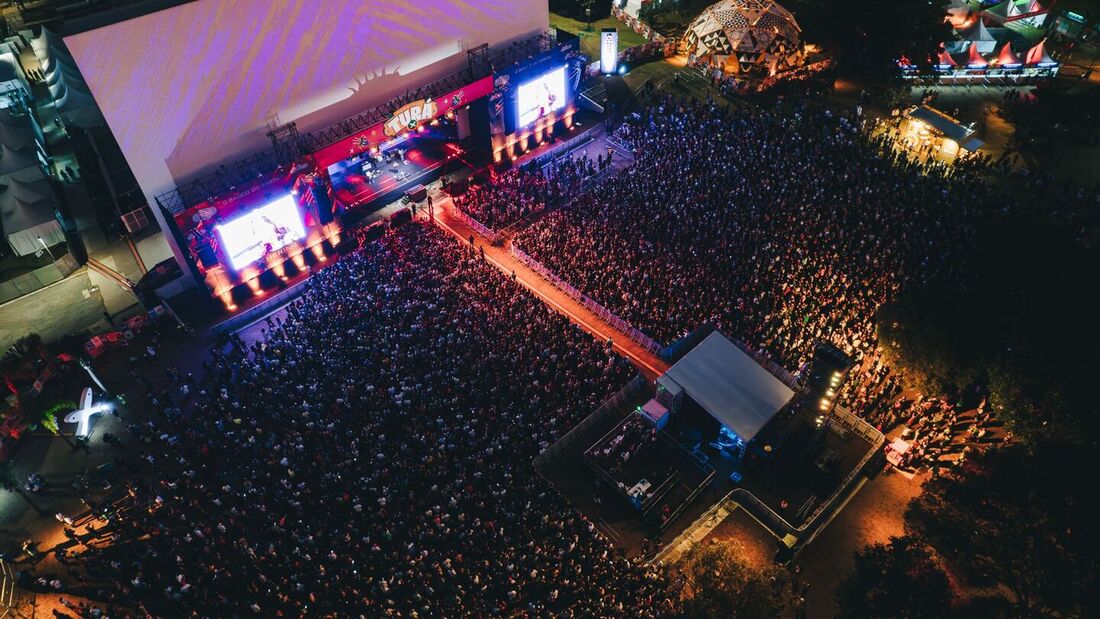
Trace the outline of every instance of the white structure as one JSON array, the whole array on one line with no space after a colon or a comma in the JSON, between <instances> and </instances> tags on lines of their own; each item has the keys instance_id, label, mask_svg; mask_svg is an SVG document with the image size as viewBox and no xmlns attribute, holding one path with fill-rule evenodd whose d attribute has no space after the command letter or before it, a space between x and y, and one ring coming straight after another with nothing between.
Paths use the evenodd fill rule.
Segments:
<instances>
[{"instance_id":1,"label":"white structure","mask_svg":"<svg viewBox=\"0 0 1100 619\"><path fill-rule=\"evenodd\" d=\"M4 237L13 251L20 256L34 254L44 249L43 245L52 246L65 240L64 234L55 214L56 195L45 179L34 182L22 182L12 175L0 181L5 187L0 194L0 226L3 230Z\"/></svg>"},{"instance_id":2,"label":"white structure","mask_svg":"<svg viewBox=\"0 0 1100 619\"><path fill-rule=\"evenodd\" d=\"M682 42L686 52L720 67L731 73L766 76L801 66L804 60L804 52L800 37L801 30L792 14L773 0L723 0L706 8L688 27Z\"/></svg>"},{"instance_id":3,"label":"white structure","mask_svg":"<svg viewBox=\"0 0 1100 619\"><path fill-rule=\"evenodd\" d=\"M467 51L482 44L497 45L526 38L549 29L546 0L433 0L429 2L402 0L197 0L93 29L64 31L64 43L107 122L150 205L156 205L155 197L228 163L271 147L267 133L273 126L294 122L301 132L313 131L346 119L467 67ZM184 252L173 246L177 259L184 264ZM152 210L166 230L160 209Z\"/></svg>"},{"instance_id":4,"label":"white structure","mask_svg":"<svg viewBox=\"0 0 1100 619\"><path fill-rule=\"evenodd\" d=\"M794 396L793 390L786 385L720 333L715 330L657 380L659 391L666 392L673 409L678 407L678 400L685 395L690 398L718 422L732 431L745 442L752 440L759 432Z\"/></svg>"},{"instance_id":5,"label":"white structure","mask_svg":"<svg viewBox=\"0 0 1100 619\"><path fill-rule=\"evenodd\" d=\"M77 428L74 435L78 438L85 438L90 435L92 427L92 418L105 412L111 408L106 404L94 404L93 401L94 394L92 388L85 388L82 392L80 402L80 408L68 414L65 418L65 423L77 423Z\"/></svg>"}]
</instances>

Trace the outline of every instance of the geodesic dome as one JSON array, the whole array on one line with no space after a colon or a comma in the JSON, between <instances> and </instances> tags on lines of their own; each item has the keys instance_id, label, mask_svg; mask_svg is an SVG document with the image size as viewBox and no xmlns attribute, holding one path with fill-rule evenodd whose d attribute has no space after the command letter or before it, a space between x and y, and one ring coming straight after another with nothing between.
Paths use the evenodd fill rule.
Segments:
<instances>
[{"instance_id":1,"label":"geodesic dome","mask_svg":"<svg viewBox=\"0 0 1100 619\"><path fill-rule=\"evenodd\" d=\"M800 35L801 29L790 12L772 0L722 0L705 9L688 27L683 39L686 52L724 67L727 72L750 75L770 75L800 66L804 59Z\"/></svg>"}]
</instances>

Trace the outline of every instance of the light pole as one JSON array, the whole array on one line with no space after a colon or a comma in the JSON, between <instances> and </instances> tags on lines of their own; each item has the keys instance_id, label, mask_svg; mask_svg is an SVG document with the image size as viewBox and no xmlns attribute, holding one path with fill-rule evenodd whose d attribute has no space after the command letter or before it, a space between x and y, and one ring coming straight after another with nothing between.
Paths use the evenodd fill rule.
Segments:
<instances>
[{"instance_id":1,"label":"light pole","mask_svg":"<svg viewBox=\"0 0 1100 619\"><path fill-rule=\"evenodd\" d=\"M42 245L45 250L50 257L52 261L56 261L56 259L42 237L39 234L37 237L38 242Z\"/></svg>"},{"instance_id":2,"label":"light pole","mask_svg":"<svg viewBox=\"0 0 1100 619\"><path fill-rule=\"evenodd\" d=\"M103 392L109 396L112 396L111 392L107 389L95 373L90 363L85 359L80 359L80 365L88 374L94 382Z\"/></svg>"},{"instance_id":3,"label":"light pole","mask_svg":"<svg viewBox=\"0 0 1100 619\"><path fill-rule=\"evenodd\" d=\"M586 19L587 24L586 25L586 31L591 31L591 7L587 6L585 9Z\"/></svg>"}]
</instances>

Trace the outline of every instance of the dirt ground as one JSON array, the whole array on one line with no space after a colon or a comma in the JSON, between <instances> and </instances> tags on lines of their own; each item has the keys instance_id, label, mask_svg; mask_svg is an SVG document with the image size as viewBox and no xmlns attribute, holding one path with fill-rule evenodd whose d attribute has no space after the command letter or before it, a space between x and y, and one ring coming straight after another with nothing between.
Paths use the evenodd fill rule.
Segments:
<instances>
[{"instance_id":1,"label":"dirt ground","mask_svg":"<svg viewBox=\"0 0 1100 619\"><path fill-rule=\"evenodd\" d=\"M890 537L903 535L905 507L919 492L925 476L910 479L895 472L888 472L868 481L840 513L795 561L802 567L802 578L813 585L806 594L807 616L812 619L836 616L837 611L835 589L854 566L853 554L864 546L888 541Z\"/></svg>"}]
</instances>

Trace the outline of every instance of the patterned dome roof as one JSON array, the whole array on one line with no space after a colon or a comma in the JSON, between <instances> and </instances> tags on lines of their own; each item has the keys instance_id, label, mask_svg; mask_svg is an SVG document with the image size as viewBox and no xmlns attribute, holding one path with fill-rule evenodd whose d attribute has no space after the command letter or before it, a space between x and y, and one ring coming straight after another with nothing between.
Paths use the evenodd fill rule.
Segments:
<instances>
[{"instance_id":1,"label":"patterned dome roof","mask_svg":"<svg viewBox=\"0 0 1100 619\"><path fill-rule=\"evenodd\" d=\"M683 40L688 52L699 57L712 56L718 63L724 60L727 71L745 74L769 75L802 65L804 57L800 37L800 28L790 12L772 0L722 0L705 9L688 27Z\"/></svg>"}]
</instances>

